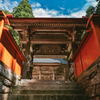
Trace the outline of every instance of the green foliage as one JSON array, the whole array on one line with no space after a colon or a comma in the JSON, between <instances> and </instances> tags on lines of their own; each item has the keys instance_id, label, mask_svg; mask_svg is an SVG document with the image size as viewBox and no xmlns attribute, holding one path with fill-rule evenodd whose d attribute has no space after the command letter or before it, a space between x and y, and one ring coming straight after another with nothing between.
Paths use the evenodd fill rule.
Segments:
<instances>
[{"instance_id":1,"label":"green foliage","mask_svg":"<svg viewBox=\"0 0 100 100\"><path fill-rule=\"evenodd\" d=\"M89 17L90 17L91 14L94 13L95 8L92 6L90 6L86 11L86 16Z\"/></svg>"},{"instance_id":2,"label":"green foliage","mask_svg":"<svg viewBox=\"0 0 100 100\"><path fill-rule=\"evenodd\" d=\"M33 14L31 5L30 5L28 0L22 0L18 6L14 8L13 9L13 13L14 17L34 17Z\"/></svg>"},{"instance_id":3,"label":"green foliage","mask_svg":"<svg viewBox=\"0 0 100 100\"><path fill-rule=\"evenodd\" d=\"M10 26L6 25L4 26L8 28L9 28L11 33L15 40L21 51L21 48L19 38L18 32L13 30Z\"/></svg>"},{"instance_id":4,"label":"green foliage","mask_svg":"<svg viewBox=\"0 0 100 100\"><path fill-rule=\"evenodd\" d=\"M5 10L4 13L7 14L12 14L7 10Z\"/></svg>"},{"instance_id":5,"label":"green foliage","mask_svg":"<svg viewBox=\"0 0 100 100\"><path fill-rule=\"evenodd\" d=\"M98 2L97 6L96 7L90 6L86 11L86 16L89 17L91 16L89 15L93 14L91 13L100 14L100 0L96 0L96 2Z\"/></svg>"},{"instance_id":6,"label":"green foliage","mask_svg":"<svg viewBox=\"0 0 100 100\"><path fill-rule=\"evenodd\" d=\"M81 36L81 40L82 40L86 32L84 31Z\"/></svg>"},{"instance_id":7,"label":"green foliage","mask_svg":"<svg viewBox=\"0 0 100 100\"><path fill-rule=\"evenodd\" d=\"M96 0L97 2L100 1L100 0Z\"/></svg>"},{"instance_id":8,"label":"green foliage","mask_svg":"<svg viewBox=\"0 0 100 100\"><path fill-rule=\"evenodd\" d=\"M0 12L2 10L0 7Z\"/></svg>"},{"instance_id":9,"label":"green foliage","mask_svg":"<svg viewBox=\"0 0 100 100\"><path fill-rule=\"evenodd\" d=\"M96 14L100 14L100 0L97 5Z\"/></svg>"},{"instance_id":10,"label":"green foliage","mask_svg":"<svg viewBox=\"0 0 100 100\"><path fill-rule=\"evenodd\" d=\"M12 13L7 10L5 10L4 13L6 14L10 14ZM0 11L2 11L2 8L0 8Z\"/></svg>"},{"instance_id":11,"label":"green foliage","mask_svg":"<svg viewBox=\"0 0 100 100\"><path fill-rule=\"evenodd\" d=\"M62 59L67 61L67 59L65 58Z\"/></svg>"}]
</instances>

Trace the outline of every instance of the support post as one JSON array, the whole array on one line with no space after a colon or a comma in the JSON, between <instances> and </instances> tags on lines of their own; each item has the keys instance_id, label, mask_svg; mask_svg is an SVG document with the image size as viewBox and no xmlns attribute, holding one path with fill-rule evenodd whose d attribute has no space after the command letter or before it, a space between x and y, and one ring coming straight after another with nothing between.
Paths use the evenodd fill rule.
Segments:
<instances>
[{"instance_id":1,"label":"support post","mask_svg":"<svg viewBox=\"0 0 100 100\"><path fill-rule=\"evenodd\" d=\"M28 66L27 62L24 62L23 66L22 75L22 79L25 79L27 74L27 66Z\"/></svg>"},{"instance_id":2,"label":"support post","mask_svg":"<svg viewBox=\"0 0 100 100\"><path fill-rule=\"evenodd\" d=\"M72 44L71 42L72 50L72 56L74 56L75 52L75 48L76 50L75 45L75 38L73 34L72 36Z\"/></svg>"},{"instance_id":3,"label":"support post","mask_svg":"<svg viewBox=\"0 0 100 100\"><path fill-rule=\"evenodd\" d=\"M64 80L66 80L66 68L64 66Z\"/></svg>"},{"instance_id":4,"label":"support post","mask_svg":"<svg viewBox=\"0 0 100 100\"><path fill-rule=\"evenodd\" d=\"M55 80L55 73L53 73L53 80Z\"/></svg>"},{"instance_id":5,"label":"support post","mask_svg":"<svg viewBox=\"0 0 100 100\"><path fill-rule=\"evenodd\" d=\"M69 66L70 68L69 64L70 65L68 60L68 56L67 58L67 74L68 72L67 76L67 80L69 80Z\"/></svg>"},{"instance_id":6,"label":"support post","mask_svg":"<svg viewBox=\"0 0 100 100\"><path fill-rule=\"evenodd\" d=\"M41 80L41 73L39 73L39 80Z\"/></svg>"},{"instance_id":7,"label":"support post","mask_svg":"<svg viewBox=\"0 0 100 100\"><path fill-rule=\"evenodd\" d=\"M23 65L22 78L25 79L27 75L27 71L28 63L29 62L30 63L31 56L30 55L30 43L29 30L27 30L29 29L25 30L25 34L28 35L26 37L27 41L26 45L25 56L27 60L28 62L26 62L25 61Z\"/></svg>"},{"instance_id":8,"label":"support post","mask_svg":"<svg viewBox=\"0 0 100 100\"><path fill-rule=\"evenodd\" d=\"M41 67L40 65L39 72L39 80L41 80Z\"/></svg>"}]
</instances>

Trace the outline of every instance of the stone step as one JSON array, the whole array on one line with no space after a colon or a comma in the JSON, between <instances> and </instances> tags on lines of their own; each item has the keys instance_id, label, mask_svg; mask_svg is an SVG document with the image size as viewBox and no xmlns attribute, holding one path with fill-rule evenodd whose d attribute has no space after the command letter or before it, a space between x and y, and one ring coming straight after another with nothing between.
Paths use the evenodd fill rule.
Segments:
<instances>
[{"instance_id":1,"label":"stone step","mask_svg":"<svg viewBox=\"0 0 100 100\"><path fill-rule=\"evenodd\" d=\"M8 96L8 100L89 100L86 95L80 94L76 95L78 94L59 94L61 95L57 94L18 94L20 95L15 94L11 94Z\"/></svg>"},{"instance_id":2,"label":"stone step","mask_svg":"<svg viewBox=\"0 0 100 100\"><path fill-rule=\"evenodd\" d=\"M84 94L80 89L75 82L65 81L46 81L32 80L34 79L30 80L25 79L21 80L18 84L18 85L13 88L13 92L12 93L14 94L10 94L8 97L8 100L88 100L86 95L84 95Z\"/></svg>"},{"instance_id":3,"label":"stone step","mask_svg":"<svg viewBox=\"0 0 100 100\"><path fill-rule=\"evenodd\" d=\"M81 90L77 89L69 89L65 90L17 90L15 91L14 89L13 94L77 94L75 93L79 94L83 94L83 92Z\"/></svg>"},{"instance_id":4,"label":"stone step","mask_svg":"<svg viewBox=\"0 0 100 100\"><path fill-rule=\"evenodd\" d=\"M36 80L30 80L22 79L18 84L18 86L28 86L32 85L30 86L37 85L76 85L76 86L78 85L74 82L66 81L50 81L52 80L48 81L44 81L40 80L42 81Z\"/></svg>"},{"instance_id":5,"label":"stone step","mask_svg":"<svg viewBox=\"0 0 100 100\"><path fill-rule=\"evenodd\" d=\"M79 87L75 85L35 85L37 84L30 86L17 86L13 88L14 90L17 89L21 89L24 90L22 89L27 90L60 90L73 89L79 89Z\"/></svg>"}]
</instances>

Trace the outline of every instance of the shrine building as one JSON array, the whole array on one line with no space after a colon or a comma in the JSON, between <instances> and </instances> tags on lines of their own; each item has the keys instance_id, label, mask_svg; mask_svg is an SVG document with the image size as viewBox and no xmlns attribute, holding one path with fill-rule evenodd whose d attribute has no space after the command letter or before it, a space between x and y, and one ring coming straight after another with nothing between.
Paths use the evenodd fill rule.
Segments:
<instances>
[{"instance_id":1,"label":"shrine building","mask_svg":"<svg viewBox=\"0 0 100 100\"><path fill-rule=\"evenodd\" d=\"M32 77L33 79L42 80L65 80L65 69L67 65L67 61L66 61L62 59L58 59L44 58L34 58L33 62L33 66Z\"/></svg>"},{"instance_id":2,"label":"shrine building","mask_svg":"<svg viewBox=\"0 0 100 100\"><path fill-rule=\"evenodd\" d=\"M2 11L0 11L0 100L57 100L100 100L100 15L93 14L89 17L75 18L14 18L12 14L7 15ZM20 50L11 33L9 29L4 26L7 25L11 27L18 32L21 48Z\"/></svg>"}]
</instances>

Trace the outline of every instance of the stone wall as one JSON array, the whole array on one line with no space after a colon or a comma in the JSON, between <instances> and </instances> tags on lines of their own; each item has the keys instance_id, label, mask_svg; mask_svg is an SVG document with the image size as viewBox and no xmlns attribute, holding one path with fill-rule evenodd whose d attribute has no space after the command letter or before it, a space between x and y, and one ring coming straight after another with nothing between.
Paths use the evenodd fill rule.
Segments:
<instances>
[{"instance_id":1,"label":"stone wall","mask_svg":"<svg viewBox=\"0 0 100 100\"><path fill-rule=\"evenodd\" d=\"M8 67L1 61L0 62L0 100L7 100L8 96L8 94L12 93L12 89L15 84L16 86L16 84L18 81L19 76L16 74Z\"/></svg>"},{"instance_id":2,"label":"stone wall","mask_svg":"<svg viewBox=\"0 0 100 100\"><path fill-rule=\"evenodd\" d=\"M93 64L89 66L87 70L86 70L80 75L76 78L78 85L82 88L80 89L84 90L85 94L87 94L89 96L90 100L100 100L100 64L98 58Z\"/></svg>"},{"instance_id":3,"label":"stone wall","mask_svg":"<svg viewBox=\"0 0 100 100\"><path fill-rule=\"evenodd\" d=\"M53 65L51 66L45 65L43 66L34 66L33 70L32 71L32 78L38 80L65 80L65 78L66 76L68 80L68 71L67 73L68 69L67 65L60 65L56 66L58 65L54 66Z\"/></svg>"}]
</instances>

